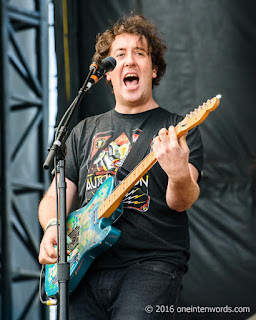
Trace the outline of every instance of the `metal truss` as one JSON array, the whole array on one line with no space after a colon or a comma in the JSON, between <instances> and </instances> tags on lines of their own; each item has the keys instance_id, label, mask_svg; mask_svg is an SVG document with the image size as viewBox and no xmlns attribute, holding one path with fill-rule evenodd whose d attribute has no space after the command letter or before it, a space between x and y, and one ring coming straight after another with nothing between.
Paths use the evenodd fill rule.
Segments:
<instances>
[{"instance_id":1,"label":"metal truss","mask_svg":"<svg viewBox=\"0 0 256 320\"><path fill-rule=\"evenodd\" d=\"M48 1L42 0L19 0L13 1L1 0L0 7L0 23L1 27L0 44L0 93L1 112L0 123L1 137L0 144L1 158L0 163L1 167L0 176L1 180L0 199L1 206L0 225L1 236L0 241L1 266L0 273L0 316L1 320L24 319L46 319L46 309L39 303L38 292L40 269L38 261L38 255L41 232L37 216L37 209L39 201L46 187L47 177L42 168L42 163L46 156L48 121Z\"/></svg>"}]
</instances>

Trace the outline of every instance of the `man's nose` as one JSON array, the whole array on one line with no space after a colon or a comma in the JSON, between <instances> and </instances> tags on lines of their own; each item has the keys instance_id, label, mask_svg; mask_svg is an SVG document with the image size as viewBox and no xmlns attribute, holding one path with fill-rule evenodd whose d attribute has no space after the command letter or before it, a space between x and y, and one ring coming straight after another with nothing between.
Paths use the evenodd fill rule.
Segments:
<instances>
[{"instance_id":1,"label":"man's nose","mask_svg":"<svg viewBox=\"0 0 256 320\"><path fill-rule=\"evenodd\" d=\"M126 66L130 67L135 65L136 63L134 55L131 53L130 53L126 55L125 66Z\"/></svg>"}]
</instances>

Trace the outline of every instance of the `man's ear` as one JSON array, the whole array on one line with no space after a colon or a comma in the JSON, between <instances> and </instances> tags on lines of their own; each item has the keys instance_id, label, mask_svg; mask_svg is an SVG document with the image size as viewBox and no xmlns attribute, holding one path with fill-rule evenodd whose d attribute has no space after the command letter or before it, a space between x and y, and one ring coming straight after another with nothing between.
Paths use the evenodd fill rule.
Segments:
<instances>
[{"instance_id":1,"label":"man's ear","mask_svg":"<svg viewBox=\"0 0 256 320\"><path fill-rule=\"evenodd\" d=\"M153 68L153 71L152 78L156 78L157 76L157 71L158 69L157 68Z\"/></svg>"},{"instance_id":2,"label":"man's ear","mask_svg":"<svg viewBox=\"0 0 256 320\"><path fill-rule=\"evenodd\" d=\"M106 72L106 77L107 81L111 81L111 77L109 71L107 74Z\"/></svg>"}]
</instances>

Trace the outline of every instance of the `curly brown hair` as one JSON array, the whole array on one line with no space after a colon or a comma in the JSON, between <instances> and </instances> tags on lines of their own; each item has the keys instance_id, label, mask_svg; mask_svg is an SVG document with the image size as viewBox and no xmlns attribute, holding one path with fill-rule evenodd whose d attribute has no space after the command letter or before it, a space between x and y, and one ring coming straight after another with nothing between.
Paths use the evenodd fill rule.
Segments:
<instances>
[{"instance_id":1,"label":"curly brown hair","mask_svg":"<svg viewBox=\"0 0 256 320\"><path fill-rule=\"evenodd\" d=\"M99 64L102 60L108 56L112 44L116 36L125 33L138 35L141 39L144 36L146 39L148 44L149 52L151 56L153 68L157 68L157 77L153 79L152 86L159 85L160 81L164 74L166 70L166 63L164 57L165 52L167 48L166 42L159 37L158 32L156 26L141 15L137 14L131 14L120 19L111 27L101 34L98 34L96 43L95 47L96 51L93 57L92 61L93 61Z\"/></svg>"}]
</instances>

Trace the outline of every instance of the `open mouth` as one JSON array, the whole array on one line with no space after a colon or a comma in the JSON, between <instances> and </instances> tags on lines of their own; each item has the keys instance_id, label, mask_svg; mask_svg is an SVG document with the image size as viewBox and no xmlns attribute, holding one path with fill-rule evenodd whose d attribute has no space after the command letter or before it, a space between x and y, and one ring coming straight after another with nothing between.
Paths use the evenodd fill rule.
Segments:
<instances>
[{"instance_id":1,"label":"open mouth","mask_svg":"<svg viewBox=\"0 0 256 320\"><path fill-rule=\"evenodd\" d=\"M136 87L139 83L139 79L138 75L134 73L130 73L130 74L125 75L124 79L124 83L126 87L131 88L132 88Z\"/></svg>"}]
</instances>

